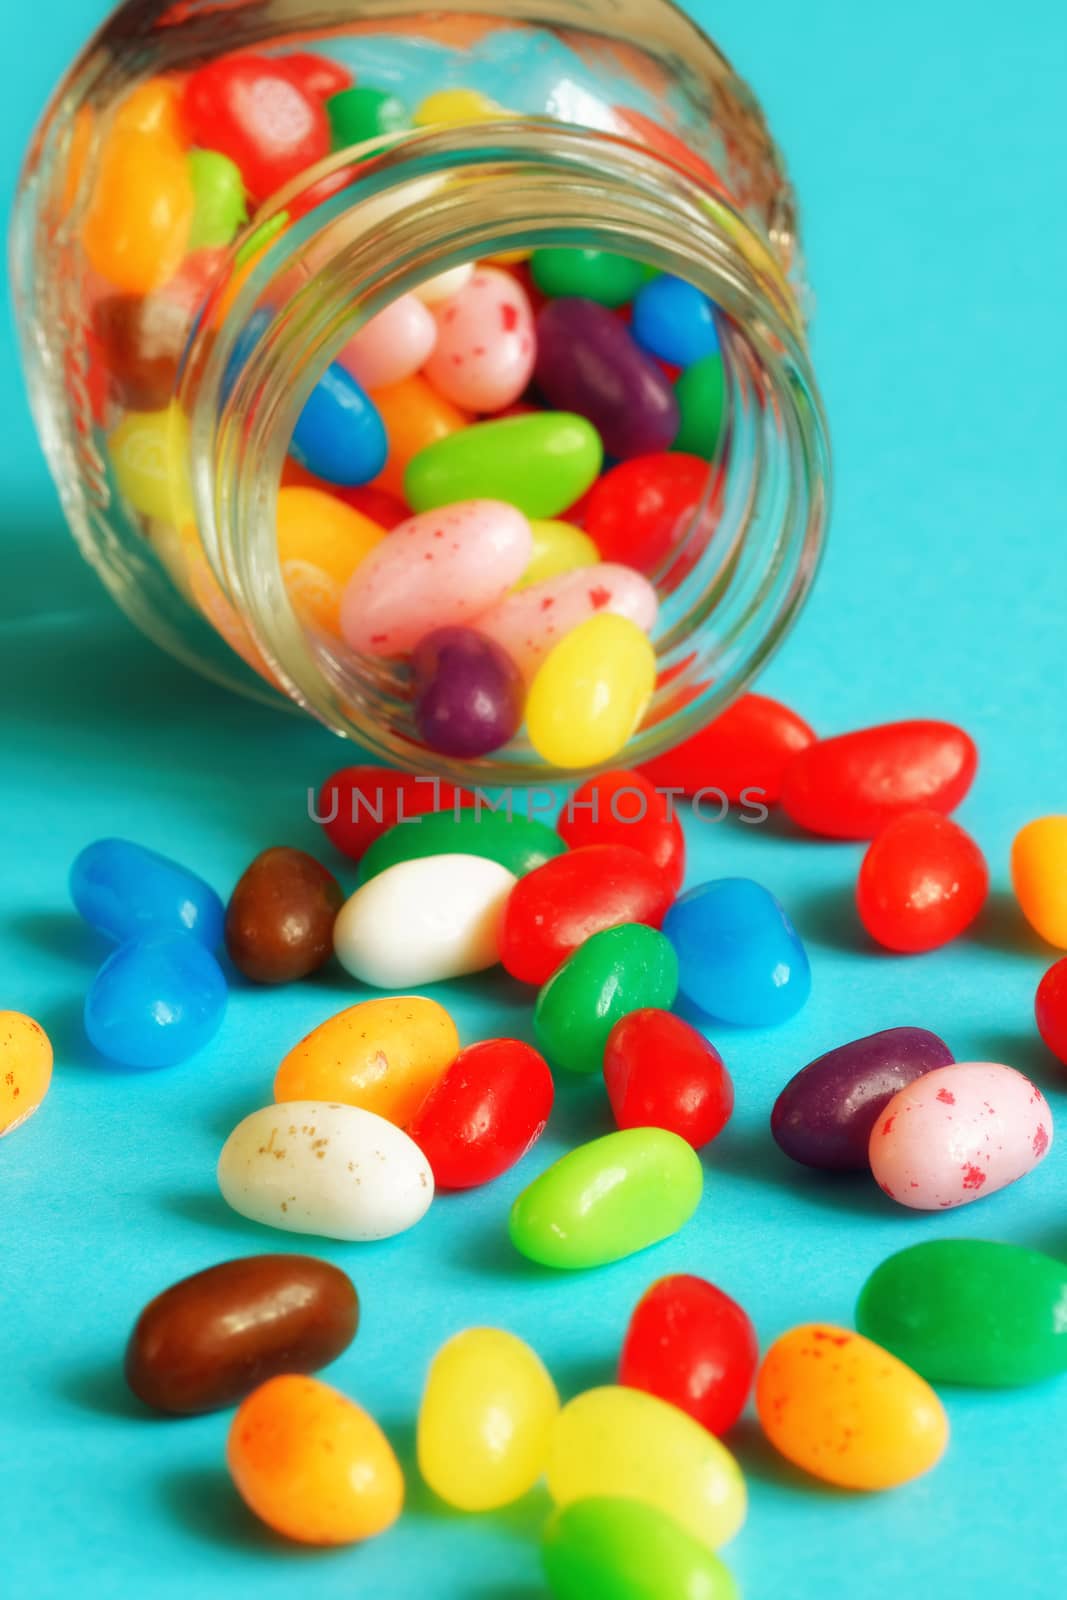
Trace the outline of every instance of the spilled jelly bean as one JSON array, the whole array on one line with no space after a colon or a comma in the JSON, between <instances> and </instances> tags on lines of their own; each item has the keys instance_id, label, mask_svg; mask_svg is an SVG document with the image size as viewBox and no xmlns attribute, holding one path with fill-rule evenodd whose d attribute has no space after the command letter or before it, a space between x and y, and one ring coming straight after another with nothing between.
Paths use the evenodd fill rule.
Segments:
<instances>
[{"instance_id":1,"label":"spilled jelly bean","mask_svg":"<svg viewBox=\"0 0 1067 1600\"><path fill-rule=\"evenodd\" d=\"M758 1361L758 1343L752 1322L741 1306L710 1282L692 1275L678 1274L660 1279L645 1292L631 1316L620 1354L619 1383L656 1395L679 1408L714 1435L721 1436L732 1427L744 1409L754 1380Z\"/></svg>"},{"instance_id":2,"label":"spilled jelly bean","mask_svg":"<svg viewBox=\"0 0 1067 1600\"><path fill-rule=\"evenodd\" d=\"M516 589L521 590L573 571L596 564L601 559L597 546L587 534L569 522L551 519L536 519L531 522L533 541L531 560Z\"/></svg>"},{"instance_id":3,"label":"spilled jelly bean","mask_svg":"<svg viewBox=\"0 0 1067 1600\"><path fill-rule=\"evenodd\" d=\"M1040 937L1056 948L1067 949L1067 815L1051 815L1032 821L1019 831L1012 844L1011 868L1014 891L1024 916Z\"/></svg>"},{"instance_id":4,"label":"spilled jelly bean","mask_svg":"<svg viewBox=\"0 0 1067 1600\"><path fill-rule=\"evenodd\" d=\"M294 428L289 448L293 457L315 475L331 483L342 485L360 485L374 479L386 465L389 443L382 417L360 385L340 363L335 362L328 366L309 396Z\"/></svg>"},{"instance_id":5,"label":"spilled jelly bean","mask_svg":"<svg viewBox=\"0 0 1067 1600\"><path fill-rule=\"evenodd\" d=\"M215 949L222 939L224 912L221 899L207 883L175 861L134 842L121 839L101 839L84 848L71 866L69 888L76 910L92 927L120 942L155 929L194 933L207 949Z\"/></svg>"},{"instance_id":6,"label":"spilled jelly bean","mask_svg":"<svg viewBox=\"0 0 1067 1600\"><path fill-rule=\"evenodd\" d=\"M38 1110L48 1091L52 1077L53 1053L51 1042L41 1025L25 1014L3 1009L0 1013L0 1138L8 1135L25 1122Z\"/></svg>"},{"instance_id":7,"label":"spilled jelly bean","mask_svg":"<svg viewBox=\"0 0 1067 1600\"><path fill-rule=\"evenodd\" d=\"M477 618L478 630L498 642L515 662L524 678L532 681L552 650L585 622L608 615L626 618L645 634L652 628L659 607L653 585L632 569L608 563L572 570L511 593Z\"/></svg>"},{"instance_id":8,"label":"spilled jelly bean","mask_svg":"<svg viewBox=\"0 0 1067 1600\"><path fill-rule=\"evenodd\" d=\"M667 1129L688 1141L697 1150L716 1138L733 1115L734 1087L718 1050L688 1023L666 1010L650 1006L633 1010L612 1025L603 1053L603 1070L608 1096L619 1128L653 1126Z\"/></svg>"},{"instance_id":9,"label":"spilled jelly bean","mask_svg":"<svg viewBox=\"0 0 1067 1600\"><path fill-rule=\"evenodd\" d=\"M717 789L736 805L748 799L770 806L779 801L785 770L792 757L815 741L815 734L806 722L782 703L752 692L745 695L695 735L640 767L646 778L663 788L679 787L690 797Z\"/></svg>"},{"instance_id":10,"label":"spilled jelly bean","mask_svg":"<svg viewBox=\"0 0 1067 1600\"><path fill-rule=\"evenodd\" d=\"M309 854L289 847L276 847L260 853L241 876L227 906L224 931L227 952L236 969L255 982L272 984L296 981L320 969L333 953L333 923L345 897L333 875Z\"/></svg>"},{"instance_id":11,"label":"spilled jelly bean","mask_svg":"<svg viewBox=\"0 0 1067 1600\"><path fill-rule=\"evenodd\" d=\"M364 325L345 346L337 359L366 391L371 392L412 378L428 362L437 341L437 326L431 313L415 295L404 295L396 299Z\"/></svg>"},{"instance_id":12,"label":"spilled jelly bean","mask_svg":"<svg viewBox=\"0 0 1067 1600\"><path fill-rule=\"evenodd\" d=\"M532 278L538 289L549 298L583 298L616 310L631 300L647 279L649 270L641 263L615 253L592 249L562 248L535 249L530 262Z\"/></svg>"},{"instance_id":13,"label":"spilled jelly bean","mask_svg":"<svg viewBox=\"0 0 1067 1600\"><path fill-rule=\"evenodd\" d=\"M1038 1031L1044 1043L1062 1063L1067 1064L1067 958L1063 958L1052 966L1044 975L1038 987L1035 999L1035 1014Z\"/></svg>"},{"instance_id":14,"label":"spilled jelly bean","mask_svg":"<svg viewBox=\"0 0 1067 1600\"><path fill-rule=\"evenodd\" d=\"M606 562L620 562L647 574L655 573L685 540L694 539L694 522L699 513L710 534L719 511L711 496L713 481L708 461L681 453L660 453L640 456L612 467L597 483L591 493L585 510L584 527ZM705 766L700 782L715 781Z\"/></svg>"},{"instance_id":15,"label":"spilled jelly bean","mask_svg":"<svg viewBox=\"0 0 1067 1600\"><path fill-rule=\"evenodd\" d=\"M217 1034L225 1013L228 995L226 980L214 957L195 934L154 928L122 943L99 969L87 993L84 1009L85 1031L92 1045L109 1061L130 1069L145 1070L177 1065L201 1049Z\"/></svg>"},{"instance_id":16,"label":"spilled jelly bean","mask_svg":"<svg viewBox=\"0 0 1067 1600\"><path fill-rule=\"evenodd\" d=\"M549 1585L556 1600L659 1600L668 1594L672 1600L740 1600L740 1592L727 1568L713 1552L659 1507L633 1499L606 1495L580 1499L556 1511L545 1528L542 1545L542 1562Z\"/></svg>"},{"instance_id":17,"label":"spilled jelly bean","mask_svg":"<svg viewBox=\"0 0 1067 1600\"><path fill-rule=\"evenodd\" d=\"M411 672L414 691L414 719L421 739L433 750L456 757L477 758L502 747L515 735L523 719L525 692L520 670L505 649L495 640L472 628L453 626L434 629L420 640L411 655Z\"/></svg>"},{"instance_id":18,"label":"spilled jelly bean","mask_svg":"<svg viewBox=\"0 0 1067 1600\"><path fill-rule=\"evenodd\" d=\"M634 302L632 331L634 339L646 352L673 366L688 368L699 360L717 355L719 346L714 307L708 296L691 284L674 276L663 275L642 286Z\"/></svg>"},{"instance_id":19,"label":"spilled jelly bean","mask_svg":"<svg viewBox=\"0 0 1067 1600\"><path fill-rule=\"evenodd\" d=\"M713 462L718 456L723 437L727 411L727 389L722 355L712 354L699 359L683 372L675 387L675 398L680 420L673 448L679 452Z\"/></svg>"},{"instance_id":20,"label":"spilled jelly bean","mask_svg":"<svg viewBox=\"0 0 1067 1600\"><path fill-rule=\"evenodd\" d=\"M196 69L186 80L181 110L195 146L221 152L236 164L253 199L260 202L329 153L330 139L328 119L318 98L307 93L283 63L250 53L220 57Z\"/></svg>"},{"instance_id":21,"label":"spilled jelly bean","mask_svg":"<svg viewBox=\"0 0 1067 1600\"><path fill-rule=\"evenodd\" d=\"M466 410L487 413L503 410L522 395L532 376L536 355L533 318L529 301L520 283L511 274L492 267L479 267L459 294L436 309L437 335L435 348L425 367L425 377L449 401Z\"/></svg>"},{"instance_id":22,"label":"spilled jelly bean","mask_svg":"<svg viewBox=\"0 0 1067 1600\"><path fill-rule=\"evenodd\" d=\"M438 1188L463 1189L490 1182L521 1160L543 1133L554 1100L554 1083L544 1059L527 1044L511 1039L493 1039L465 1047L437 1081L411 1120L409 1132L430 1163Z\"/></svg>"},{"instance_id":23,"label":"spilled jelly bean","mask_svg":"<svg viewBox=\"0 0 1067 1600\"><path fill-rule=\"evenodd\" d=\"M578 787L564 803L558 822L559 834L571 848L604 843L618 843L641 851L663 872L674 892L680 889L685 869L685 837L671 800L638 772L617 769L595 776Z\"/></svg>"},{"instance_id":24,"label":"spilled jelly bean","mask_svg":"<svg viewBox=\"0 0 1067 1600\"><path fill-rule=\"evenodd\" d=\"M404 477L404 494L416 513L468 499L490 499L506 501L530 518L556 518L584 495L598 477L604 452L597 432L585 418L562 412L545 412L479 423L428 444L410 463Z\"/></svg>"},{"instance_id":25,"label":"spilled jelly bean","mask_svg":"<svg viewBox=\"0 0 1067 1600\"><path fill-rule=\"evenodd\" d=\"M379 836L399 823L443 808L449 810L473 803L473 798L446 781L376 766L351 766L340 769L325 782L316 800L315 812L332 844L346 856L359 860Z\"/></svg>"},{"instance_id":26,"label":"spilled jelly bean","mask_svg":"<svg viewBox=\"0 0 1067 1600\"><path fill-rule=\"evenodd\" d=\"M637 346L623 322L605 307L589 299L567 298L550 301L537 316L536 384L550 406L585 417L595 426L608 456L623 459L669 449L675 442L680 425L679 408L670 384L656 363Z\"/></svg>"},{"instance_id":27,"label":"spilled jelly bean","mask_svg":"<svg viewBox=\"0 0 1067 1600\"><path fill-rule=\"evenodd\" d=\"M787 1021L807 1002L811 986L810 968L804 948L780 904L765 888L749 879L716 879L686 892L668 911L663 926L679 957L681 993L707 1014L743 1026L767 1026Z\"/></svg>"},{"instance_id":28,"label":"spilled jelly bean","mask_svg":"<svg viewBox=\"0 0 1067 1600\"><path fill-rule=\"evenodd\" d=\"M575 1072L590 1073L600 1071L609 1035L618 1020L641 1007L670 1007L678 991L678 964L673 948L663 934L640 923L625 924L593 934L554 972L538 995L534 1017L535 1037L550 1064Z\"/></svg>"},{"instance_id":29,"label":"spilled jelly bean","mask_svg":"<svg viewBox=\"0 0 1067 1600\"><path fill-rule=\"evenodd\" d=\"M578 625L548 653L532 680L526 707L526 723L530 742L539 755L552 766L572 770L602 764L617 756L640 725L655 688L656 655L643 630L629 618L603 612Z\"/></svg>"},{"instance_id":30,"label":"spilled jelly bean","mask_svg":"<svg viewBox=\"0 0 1067 1600\"><path fill-rule=\"evenodd\" d=\"M958 937L978 916L988 896L989 871L979 846L959 825L936 810L917 810L903 813L887 824L870 846L861 865L856 890L860 919L870 936L886 948L903 953L917 953L935 949Z\"/></svg>"},{"instance_id":31,"label":"spilled jelly bean","mask_svg":"<svg viewBox=\"0 0 1067 1600\"><path fill-rule=\"evenodd\" d=\"M481 856L497 862L519 878L566 851L566 844L549 825L516 813L489 811L479 807L447 811L394 826L371 845L361 860L359 878L363 884L398 862L435 855L454 854Z\"/></svg>"}]
</instances>

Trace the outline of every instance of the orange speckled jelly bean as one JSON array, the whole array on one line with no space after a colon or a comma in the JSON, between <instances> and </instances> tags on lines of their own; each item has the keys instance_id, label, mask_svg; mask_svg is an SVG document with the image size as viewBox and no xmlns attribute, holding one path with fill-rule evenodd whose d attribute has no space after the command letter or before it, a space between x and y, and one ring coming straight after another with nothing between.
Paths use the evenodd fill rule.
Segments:
<instances>
[{"instance_id":1,"label":"orange speckled jelly bean","mask_svg":"<svg viewBox=\"0 0 1067 1600\"><path fill-rule=\"evenodd\" d=\"M195 199L185 154L179 142L165 134L120 130L107 140L102 151L93 195L82 229L82 242L93 269L117 288L132 294L146 294L166 282L182 265L195 206Z\"/></svg>"},{"instance_id":2,"label":"orange speckled jelly bean","mask_svg":"<svg viewBox=\"0 0 1067 1600\"><path fill-rule=\"evenodd\" d=\"M372 398L388 434L390 449L387 465L375 481L376 486L404 499L404 475L409 462L428 446L463 429L471 419L465 413L437 394L424 378L416 376L374 392Z\"/></svg>"},{"instance_id":3,"label":"orange speckled jelly bean","mask_svg":"<svg viewBox=\"0 0 1067 1600\"><path fill-rule=\"evenodd\" d=\"M814 1476L847 1489L878 1490L900 1485L932 1469L948 1445L949 1425L938 1396L922 1378L892 1354L857 1333L829 1325L800 1325L780 1337L769 1349L757 1378L756 1405L767 1438L782 1455Z\"/></svg>"},{"instance_id":4,"label":"orange speckled jelly bean","mask_svg":"<svg viewBox=\"0 0 1067 1600\"><path fill-rule=\"evenodd\" d=\"M11 1132L29 1118L40 1106L49 1088L52 1073L53 1055L51 1043L40 1024L22 1013L6 1010L0 1012L0 1137Z\"/></svg>"},{"instance_id":5,"label":"orange speckled jelly bean","mask_svg":"<svg viewBox=\"0 0 1067 1600\"><path fill-rule=\"evenodd\" d=\"M361 1407L329 1385L309 1376L283 1375L260 1386L238 1407L227 1443L227 1462L236 1487L252 1511L266 1524L288 1538L307 1544L336 1545L358 1542L386 1530L400 1515L404 1497L404 1476L390 1444L375 1420Z\"/></svg>"},{"instance_id":6,"label":"orange speckled jelly bean","mask_svg":"<svg viewBox=\"0 0 1067 1600\"><path fill-rule=\"evenodd\" d=\"M279 489L277 504L278 551L281 568L296 614L329 634L340 634L340 605L343 588L366 555L385 537L385 530L369 518L323 490L294 486Z\"/></svg>"},{"instance_id":7,"label":"orange speckled jelly bean","mask_svg":"<svg viewBox=\"0 0 1067 1600\"><path fill-rule=\"evenodd\" d=\"M1032 821L1022 828L1013 841L1011 860L1012 880L1018 902L1027 920L1041 937L1056 948L1067 949L1067 815L1049 815Z\"/></svg>"}]
</instances>

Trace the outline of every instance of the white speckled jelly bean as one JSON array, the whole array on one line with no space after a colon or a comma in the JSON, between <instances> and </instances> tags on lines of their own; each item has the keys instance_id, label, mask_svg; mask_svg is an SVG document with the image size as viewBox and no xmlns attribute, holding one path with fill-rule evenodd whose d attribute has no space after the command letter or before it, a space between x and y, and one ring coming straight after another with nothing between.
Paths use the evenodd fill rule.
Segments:
<instances>
[{"instance_id":1,"label":"white speckled jelly bean","mask_svg":"<svg viewBox=\"0 0 1067 1600\"><path fill-rule=\"evenodd\" d=\"M639 573L623 565L605 563L579 568L513 593L477 619L478 631L494 639L507 650L528 682L532 678L551 649L582 623L603 612L627 617L645 632L649 632L657 614L657 597L651 584Z\"/></svg>"},{"instance_id":2,"label":"white speckled jelly bean","mask_svg":"<svg viewBox=\"0 0 1067 1600\"><path fill-rule=\"evenodd\" d=\"M345 589L341 607L341 630L350 647L377 656L393 656L408 653L432 628L470 622L495 604L521 576L532 554L532 534L528 520L510 504L480 499L444 506L411 518L399 525L363 560Z\"/></svg>"},{"instance_id":3,"label":"white speckled jelly bean","mask_svg":"<svg viewBox=\"0 0 1067 1600\"><path fill-rule=\"evenodd\" d=\"M437 345L425 368L425 377L442 396L463 409L491 413L503 409L521 397L532 376L536 354L534 324L529 300L520 283L511 274L489 267L480 267L459 295L436 308Z\"/></svg>"},{"instance_id":4,"label":"white speckled jelly bean","mask_svg":"<svg viewBox=\"0 0 1067 1600\"><path fill-rule=\"evenodd\" d=\"M499 932L506 902L517 879L496 861L462 854L446 854L403 861L383 871L357 890L342 907L334 926L334 948L340 962L358 980L375 987L400 990L483 970L499 961Z\"/></svg>"},{"instance_id":5,"label":"white speckled jelly bean","mask_svg":"<svg viewBox=\"0 0 1067 1600\"><path fill-rule=\"evenodd\" d=\"M456 296L464 289L472 276L475 269L473 263L468 262L429 279L418 286L414 291L418 298L427 306L435 306Z\"/></svg>"},{"instance_id":6,"label":"white speckled jelly bean","mask_svg":"<svg viewBox=\"0 0 1067 1600\"><path fill-rule=\"evenodd\" d=\"M868 1153L873 1174L885 1193L908 1208L941 1211L963 1205L999 1190L1025 1175L1041 1161L1052 1144L1053 1119L1045 1098L1032 1082L1009 1066L985 1061L953 1064L928 1072L898 1092L887 1104L872 1131Z\"/></svg>"},{"instance_id":7,"label":"white speckled jelly bean","mask_svg":"<svg viewBox=\"0 0 1067 1600\"><path fill-rule=\"evenodd\" d=\"M437 323L431 311L415 295L405 295L398 298L367 323L345 346L338 359L366 390L371 391L403 381L417 373L432 354L437 340Z\"/></svg>"},{"instance_id":8,"label":"white speckled jelly bean","mask_svg":"<svg viewBox=\"0 0 1067 1600\"><path fill-rule=\"evenodd\" d=\"M347 1105L315 1101L294 1101L266 1106L243 1119L226 1139L216 1172L222 1196L233 1209L245 1217L285 1231L359 1242L388 1238L413 1226L426 1213L435 1192L432 1172L421 1151L401 1129L370 1111Z\"/></svg>"}]
</instances>

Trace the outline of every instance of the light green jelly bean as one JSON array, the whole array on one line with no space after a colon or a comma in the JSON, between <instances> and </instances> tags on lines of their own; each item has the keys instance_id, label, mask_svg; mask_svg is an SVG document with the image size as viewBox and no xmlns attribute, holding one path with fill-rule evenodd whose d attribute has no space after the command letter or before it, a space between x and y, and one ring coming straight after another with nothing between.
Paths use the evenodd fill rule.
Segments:
<instances>
[{"instance_id":1,"label":"light green jelly bean","mask_svg":"<svg viewBox=\"0 0 1067 1600\"><path fill-rule=\"evenodd\" d=\"M195 206L187 249L218 248L229 244L247 219L245 190L240 168L221 152L193 148L187 155L187 164L195 200Z\"/></svg>"},{"instance_id":2,"label":"light green jelly bean","mask_svg":"<svg viewBox=\"0 0 1067 1600\"><path fill-rule=\"evenodd\" d=\"M613 309L628 303L655 272L641 263L614 253L590 249L566 248L545 248L534 251L530 263L531 274L537 287L549 297L583 297Z\"/></svg>"},{"instance_id":3,"label":"light green jelly bean","mask_svg":"<svg viewBox=\"0 0 1067 1600\"><path fill-rule=\"evenodd\" d=\"M740 1592L729 1570L716 1554L657 1506L631 1499L597 1497L576 1501L556 1512L545 1527L542 1545L542 1561L549 1585L557 1600L676 1600L740 1600Z\"/></svg>"},{"instance_id":4,"label":"light green jelly bean","mask_svg":"<svg viewBox=\"0 0 1067 1600\"><path fill-rule=\"evenodd\" d=\"M601 1070L608 1034L622 1016L643 1007L670 1008L677 995L679 974L678 961L672 944L661 932L641 924L626 924L602 931L587 939L544 984L536 1003L534 1023L538 1046L552 1065L589 1074Z\"/></svg>"},{"instance_id":5,"label":"light green jelly bean","mask_svg":"<svg viewBox=\"0 0 1067 1600\"><path fill-rule=\"evenodd\" d=\"M681 375L675 389L681 415L680 430L673 446L673 451L694 455L710 461L715 458L724 419L726 399L724 367L721 354L716 353L698 360Z\"/></svg>"},{"instance_id":6,"label":"light green jelly bean","mask_svg":"<svg viewBox=\"0 0 1067 1600\"><path fill-rule=\"evenodd\" d=\"M405 472L405 496L413 511L420 513L453 503L479 498L510 502L529 518L554 518L583 496L599 475L603 460L603 447L596 429L585 418L569 413L546 412L478 423L438 440L416 455Z\"/></svg>"},{"instance_id":7,"label":"light green jelly bean","mask_svg":"<svg viewBox=\"0 0 1067 1600\"><path fill-rule=\"evenodd\" d=\"M511 1209L509 1231L517 1251L544 1265L564 1269L585 1269L620 1260L676 1233L689 1220L700 1201L704 1179L700 1160L691 1146L676 1134L657 1128L636 1128L613 1133L575 1148L546 1170L517 1197Z\"/></svg>"},{"instance_id":8,"label":"light green jelly bean","mask_svg":"<svg viewBox=\"0 0 1067 1600\"><path fill-rule=\"evenodd\" d=\"M568 849L556 831L542 822L516 814L496 813L468 806L457 813L449 811L406 820L393 826L375 840L360 861L359 880L362 884L398 862L441 854L473 855L498 861L518 878Z\"/></svg>"}]
</instances>

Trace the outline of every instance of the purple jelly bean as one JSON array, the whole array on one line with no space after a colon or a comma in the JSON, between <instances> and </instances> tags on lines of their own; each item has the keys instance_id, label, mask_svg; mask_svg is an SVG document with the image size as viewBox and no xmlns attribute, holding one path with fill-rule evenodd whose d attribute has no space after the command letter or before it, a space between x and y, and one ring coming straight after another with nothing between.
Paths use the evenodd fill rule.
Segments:
<instances>
[{"instance_id":1,"label":"purple jelly bean","mask_svg":"<svg viewBox=\"0 0 1067 1600\"><path fill-rule=\"evenodd\" d=\"M669 450L679 433L680 414L676 395L664 371L639 347L620 318L601 304L582 298L562 298L548 302L537 318L538 355L535 376L540 393L556 409L581 414L599 430L607 455L619 460Z\"/></svg>"},{"instance_id":2,"label":"purple jelly bean","mask_svg":"<svg viewBox=\"0 0 1067 1600\"><path fill-rule=\"evenodd\" d=\"M849 1171L868 1170L868 1137L882 1109L900 1089L933 1070L953 1063L954 1057L942 1039L925 1029L899 1026L844 1044L815 1059L791 1079L777 1098L771 1114L771 1133L785 1154L801 1164L826 1170Z\"/></svg>"},{"instance_id":3,"label":"purple jelly bean","mask_svg":"<svg viewBox=\"0 0 1067 1600\"><path fill-rule=\"evenodd\" d=\"M433 749L443 754L465 757L482 756L505 745L520 727L524 711L524 685L518 667L500 644L468 627L450 626L434 630L417 643L411 661L415 692L415 721L422 739Z\"/></svg>"}]
</instances>

